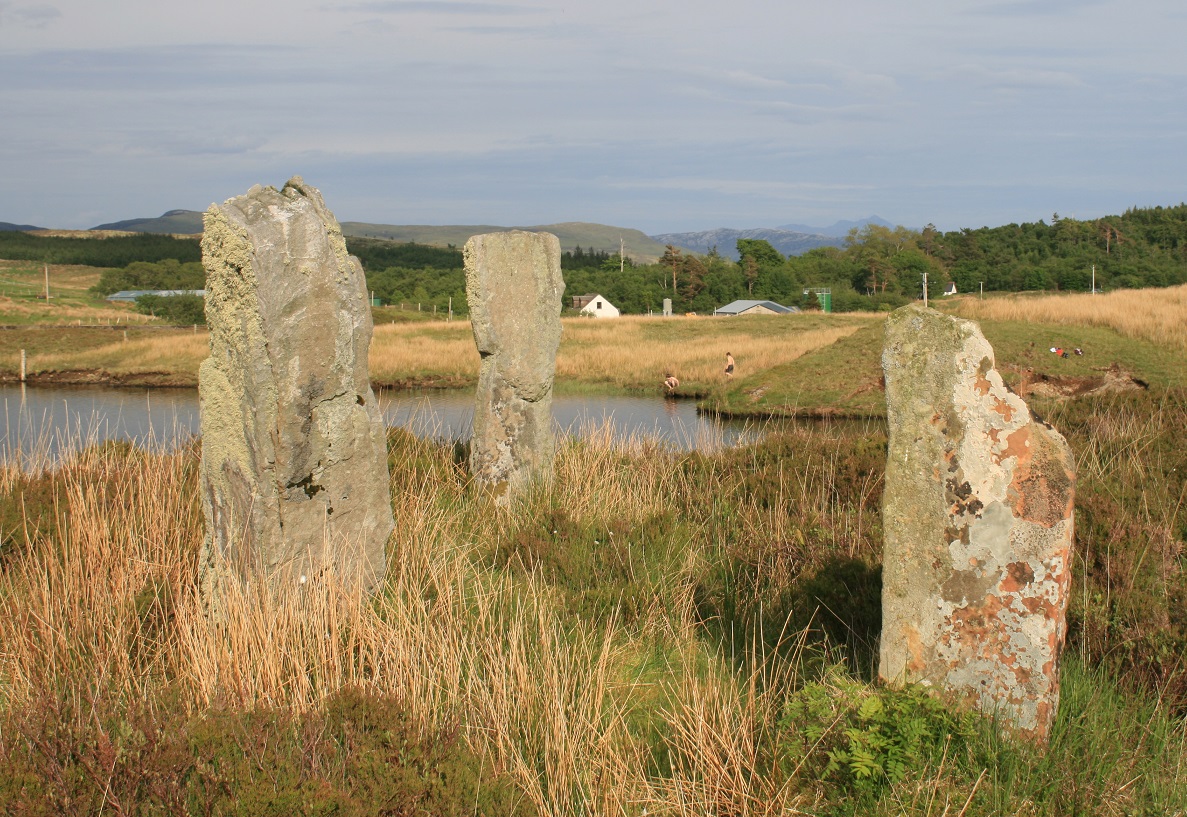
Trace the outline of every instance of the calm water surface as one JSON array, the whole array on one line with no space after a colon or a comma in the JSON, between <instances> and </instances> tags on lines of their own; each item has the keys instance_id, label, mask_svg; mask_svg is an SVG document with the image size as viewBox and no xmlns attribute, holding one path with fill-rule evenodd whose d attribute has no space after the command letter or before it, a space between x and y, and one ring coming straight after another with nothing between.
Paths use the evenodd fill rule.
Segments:
<instances>
[{"instance_id":1,"label":"calm water surface","mask_svg":"<svg viewBox=\"0 0 1187 817\"><path fill-rule=\"evenodd\" d=\"M200 426L197 390L179 389L113 389L98 387L42 388L0 385L0 403L3 411L0 456L9 460L20 451L25 457L37 451L54 459L62 449L111 440L127 440L146 447L170 447L198 435ZM620 439L651 437L682 450L730 445L757 435L752 424L720 420L697 413L692 400L667 400L660 397L587 396L554 396L553 411L558 433L579 436L610 431ZM473 391L381 391L377 393L387 425L405 427L421 437L465 441L471 434L474 397Z\"/></svg>"}]
</instances>

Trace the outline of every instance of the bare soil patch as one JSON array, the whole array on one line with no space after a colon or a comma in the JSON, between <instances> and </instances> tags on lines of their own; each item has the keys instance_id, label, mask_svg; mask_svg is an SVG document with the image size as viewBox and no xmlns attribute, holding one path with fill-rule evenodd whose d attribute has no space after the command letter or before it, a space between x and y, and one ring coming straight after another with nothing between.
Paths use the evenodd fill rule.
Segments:
<instances>
[{"instance_id":1,"label":"bare soil patch","mask_svg":"<svg viewBox=\"0 0 1187 817\"><path fill-rule=\"evenodd\" d=\"M146 371L127 373L114 373L99 369L80 369L76 370L29 372L25 381L28 385L41 386L63 386L98 385L116 387L197 387L196 379L185 374L165 371ZM19 382L19 375L14 372L0 372L0 382L11 383Z\"/></svg>"},{"instance_id":2,"label":"bare soil patch","mask_svg":"<svg viewBox=\"0 0 1187 817\"><path fill-rule=\"evenodd\" d=\"M1033 395L1051 398L1069 398L1144 390L1148 389L1149 384L1114 364L1109 367L1096 370L1099 374L1087 376L1065 376L1044 374L1027 370L1022 372L1018 391L1022 396Z\"/></svg>"}]
</instances>

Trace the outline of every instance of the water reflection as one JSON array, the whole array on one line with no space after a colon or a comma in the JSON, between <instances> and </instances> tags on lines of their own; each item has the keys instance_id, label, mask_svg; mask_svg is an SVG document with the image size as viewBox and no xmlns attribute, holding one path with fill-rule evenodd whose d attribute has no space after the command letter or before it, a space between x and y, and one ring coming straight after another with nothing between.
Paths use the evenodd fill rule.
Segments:
<instances>
[{"instance_id":1,"label":"water reflection","mask_svg":"<svg viewBox=\"0 0 1187 817\"><path fill-rule=\"evenodd\" d=\"M0 458L47 456L52 463L61 451L110 440L126 440L142 446L170 448L199 434L200 423L197 391L184 389L115 389L96 387L35 388L17 385L0 387L4 416L3 438L0 442ZM579 436L608 433L621 440L651 438L682 450L730 445L754 436L752 424L719 420L696 412L693 401L612 395L554 396L553 413L560 434ZM449 440L467 440L471 436L474 398L473 391L443 391L421 392L381 390L377 394L386 424L406 428L421 437Z\"/></svg>"}]
</instances>

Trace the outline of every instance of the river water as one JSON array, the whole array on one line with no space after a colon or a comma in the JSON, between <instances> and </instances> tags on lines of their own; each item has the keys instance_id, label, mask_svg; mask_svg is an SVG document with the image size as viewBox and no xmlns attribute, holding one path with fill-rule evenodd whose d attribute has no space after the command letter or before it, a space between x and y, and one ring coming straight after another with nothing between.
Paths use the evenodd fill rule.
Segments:
<instances>
[{"instance_id":1,"label":"river water","mask_svg":"<svg viewBox=\"0 0 1187 817\"><path fill-rule=\"evenodd\" d=\"M57 458L61 451L110 440L125 440L149 448L169 448L201 433L197 390L186 389L120 389L97 387L39 387L0 385L3 432L0 442L0 458L10 460L16 456ZM758 432L752 423L720 420L697 412L693 401L610 395L558 396L553 399L553 413L559 435L611 434L619 440L652 438L679 450L710 449L754 438ZM471 435L474 395L472 391L402 391L380 390L377 394L387 425L406 428L421 437L466 441Z\"/></svg>"}]
</instances>

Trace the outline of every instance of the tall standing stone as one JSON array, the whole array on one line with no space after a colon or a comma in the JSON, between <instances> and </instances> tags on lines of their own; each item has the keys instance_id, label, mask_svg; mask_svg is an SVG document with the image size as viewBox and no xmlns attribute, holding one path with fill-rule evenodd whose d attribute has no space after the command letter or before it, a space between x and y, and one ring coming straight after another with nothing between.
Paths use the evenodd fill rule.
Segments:
<instances>
[{"instance_id":1,"label":"tall standing stone","mask_svg":"<svg viewBox=\"0 0 1187 817\"><path fill-rule=\"evenodd\" d=\"M551 234L515 231L472 236L464 247L467 294L473 331L481 362L473 426L470 466L474 478L504 502L536 478L546 478L551 472L554 446L551 407L556 355L561 335L560 314L565 285L560 272L560 248L558 239Z\"/></svg>"},{"instance_id":2,"label":"tall standing stone","mask_svg":"<svg viewBox=\"0 0 1187 817\"><path fill-rule=\"evenodd\" d=\"M368 352L373 328L363 273L358 260L348 255L340 227L317 190L295 176L281 190L258 186L205 212L202 246L206 274L206 313L211 332L211 355L200 367L199 381L202 417L201 487L207 531L201 564L203 590L212 601L222 581L262 578L273 584L306 583L330 571L349 584L372 590L386 569L385 544L393 528L383 420L368 378Z\"/></svg>"},{"instance_id":3,"label":"tall standing stone","mask_svg":"<svg viewBox=\"0 0 1187 817\"><path fill-rule=\"evenodd\" d=\"M889 430L883 517L885 544L880 675L890 681L918 681L943 689L986 712L997 712L1025 735L1045 741L1057 709L1059 655L1065 637L1073 522L1074 463L1063 436L1032 416L1023 400L1007 389L995 368L993 351L976 324L914 305L896 311L888 319L883 357Z\"/></svg>"}]
</instances>

